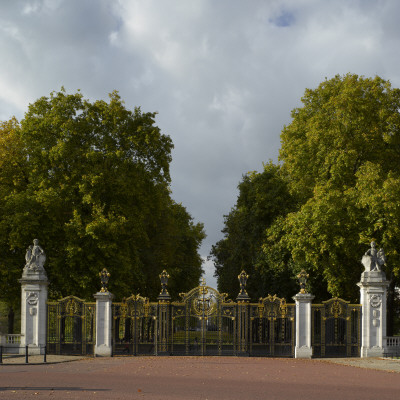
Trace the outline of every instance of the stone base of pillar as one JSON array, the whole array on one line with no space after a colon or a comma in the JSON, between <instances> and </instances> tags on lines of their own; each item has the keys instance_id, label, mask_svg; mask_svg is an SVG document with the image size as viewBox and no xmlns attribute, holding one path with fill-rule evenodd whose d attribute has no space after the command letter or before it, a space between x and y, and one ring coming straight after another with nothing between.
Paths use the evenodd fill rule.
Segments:
<instances>
[{"instance_id":1,"label":"stone base of pillar","mask_svg":"<svg viewBox=\"0 0 400 400\"><path fill-rule=\"evenodd\" d=\"M366 347L361 347L361 357L383 357L385 352L385 349L382 347L374 347L370 348Z\"/></svg>"},{"instance_id":2,"label":"stone base of pillar","mask_svg":"<svg viewBox=\"0 0 400 400\"><path fill-rule=\"evenodd\" d=\"M33 345L32 344L28 346L28 354L29 356L34 355L44 355L45 351L45 350L44 346L41 346ZM26 353L26 346L21 345L18 350L18 354L21 355L25 355Z\"/></svg>"},{"instance_id":3,"label":"stone base of pillar","mask_svg":"<svg viewBox=\"0 0 400 400\"><path fill-rule=\"evenodd\" d=\"M96 357L111 357L112 355L112 348L104 344L99 345L101 346L95 346L95 353Z\"/></svg>"},{"instance_id":4,"label":"stone base of pillar","mask_svg":"<svg viewBox=\"0 0 400 400\"><path fill-rule=\"evenodd\" d=\"M295 358L299 358L308 359L312 358L312 348L307 346L304 346L300 347L295 347Z\"/></svg>"}]
</instances>

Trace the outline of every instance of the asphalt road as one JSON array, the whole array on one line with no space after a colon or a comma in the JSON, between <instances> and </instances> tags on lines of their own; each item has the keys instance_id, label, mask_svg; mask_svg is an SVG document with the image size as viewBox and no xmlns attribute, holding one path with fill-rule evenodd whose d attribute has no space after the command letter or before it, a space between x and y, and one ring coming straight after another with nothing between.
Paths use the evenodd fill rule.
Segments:
<instances>
[{"instance_id":1,"label":"asphalt road","mask_svg":"<svg viewBox=\"0 0 400 400\"><path fill-rule=\"evenodd\" d=\"M109 358L83 359L71 362L44 364L31 364L5 363L0 366L0 399L148 399L179 400L183 399L254 400L263 399L290 400L370 400L394 400L400 397L400 374L399 362L374 359L364 365L368 359L332 360L310 360L221 357L122 357ZM380 365L387 365L382 371L375 368ZM344 365L353 362L355 366Z\"/></svg>"}]
</instances>

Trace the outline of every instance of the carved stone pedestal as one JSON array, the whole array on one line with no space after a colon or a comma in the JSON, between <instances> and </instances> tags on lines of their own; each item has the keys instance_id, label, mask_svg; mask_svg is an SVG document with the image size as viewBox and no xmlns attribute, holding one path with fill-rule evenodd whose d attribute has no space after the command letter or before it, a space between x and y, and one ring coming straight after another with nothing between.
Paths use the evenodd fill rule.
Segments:
<instances>
[{"instance_id":1,"label":"carved stone pedestal","mask_svg":"<svg viewBox=\"0 0 400 400\"><path fill-rule=\"evenodd\" d=\"M25 353L25 347L29 345L29 354L44 354L44 348L46 344L47 301L48 285L48 281L46 273L43 267L39 268L35 268L24 267L22 278L18 281L21 283L21 339L20 354Z\"/></svg>"},{"instance_id":2,"label":"carved stone pedestal","mask_svg":"<svg viewBox=\"0 0 400 400\"><path fill-rule=\"evenodd\" d=\"M357 284L360 288L360 302L362 306L362 324L361 357L374 357L383 356L385 349L384 337L386 336L386 306L387 288L389 284L383 271L366 271L361 274L361 281Z\"/></svg>"}]
</instances>

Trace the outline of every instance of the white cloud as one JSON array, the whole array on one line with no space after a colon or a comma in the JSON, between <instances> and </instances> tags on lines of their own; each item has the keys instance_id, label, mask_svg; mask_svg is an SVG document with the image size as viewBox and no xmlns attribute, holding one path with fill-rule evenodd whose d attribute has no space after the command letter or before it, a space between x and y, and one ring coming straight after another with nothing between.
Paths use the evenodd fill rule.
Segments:
<instances>
[{"instance_id":1,"label":"white cloud","mask_svg":"<svg viewBox=\"0 0 400 400\"><path fill-rule=\"evenodd\" d=\"M29 1L25 3L22 10L22 14L27 15L41 13L51 14L51 13L59 8L62 4L64 0L37 0L33 1Z\"/></svg>"},{"instance_id":2,"label":"white cloud","mask_svg":"<svg viewBox=\"0 0 400 400\"><path fill-rule=\"evenodd\" d=\"M120 47L121 43L120 45L119 39L119 35L118 31L112 31L109 35L109 40L112 45Z\"/></svg>"}]
</instances>

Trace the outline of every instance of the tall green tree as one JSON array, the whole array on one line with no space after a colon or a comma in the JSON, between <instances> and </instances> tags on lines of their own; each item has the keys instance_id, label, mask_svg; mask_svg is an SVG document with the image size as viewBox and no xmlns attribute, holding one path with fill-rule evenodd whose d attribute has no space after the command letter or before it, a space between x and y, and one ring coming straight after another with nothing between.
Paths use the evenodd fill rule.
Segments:
<instances>
[{"instance_id":1,"label":"tall green tree","mask_svg":"<svg viewBox=\"0 0 400 400\"><path fill-rule=\"evenodd\" d=\"M290 252L293 265L306 265L319 282L325 282L330 294L354 301L360 300L356 284L363 269L360 260L372 240L385 249L388 259L387 274L394 284L399 281L400 269L398 251L400 244L398 229L400 222L398 210L398 188L400 169L400 89L392 88L390 83L378 77L366 78L351 74L323 81L314 91L307 89L302 100L303 106L292 111L292 123L283 128L281 137L282 145L280 156L283 171L289 178L291 193L300 201L296 210L280 220L267 233L264 250L277 245ZM314 291L322 290L321 286Z\"/></svg>"},{"instance_id":2,"label":"tall green tree","mask_svg":"<svg viewBox=\"0 0 400 400\"><path fill-rule=\"evenodd\" d=\"M369 78L348 74L324 80L316 89L307 89L302 100L302 106L293 110L291 123L282 129L280 157L281 168L275 167L274 179L283 183L282 190L270 191L270 171L246 176L239 186L240 194L236 205L225 219L224 238L214 246L213 252L220 289L230 292L238 272L243 267L253 272L256 279L249 285L254 294L257 290L282 293L287 297L291 295L293 279L302 268L310 274L309 289L320 302L330 296L338 296L354 302L359 302L359 291L356 285L363 270L361 259L373 239L386 251L388 261L385 271L391 282L388 299L389 315L388 335L392 333L393 319L396 309L394 287L400 285L400 209L398 201L400 194L400 90L391 86L390 82L379 77ZM252 196L257 191L265 196Z\"/></svg>"},{"instance_id":3,"label":"tall green tree","mask_svg":"<svg viewBox=\"0 0 400 400\"><path fill-rule=\"evenodd\" d=\"M202 270L198 249L205 235L202 224L195 224L185 208L171 200L169 166L173 145L169 136L164 135L154 123L155 113L143 113L138 107L131 111L125 107L117 92L111 93L109 102L85 100L81 93L69 94L62 90L32 103L20 124L14 119L2 123L0 127L0 265L1 294L6 300L18 298L18 279L21 275L26 247L37 237L47 253L46 269L50 282L50 296L57 297L73 294L88 299L99 289L98 273L104 266L111 272L110 289L117 297L128 296L134 291L155 298L159 291L159 274L165 268L181 286L180 291L187 290L198 283Z\"/></svg>"},{"instance_id":4,"label":"tall green tree","mask_svg":"<svg viewBox=\"0 0 400 400\"><path fill-rule=\"evenodd\" d=\"M269 227L278 216L285 215L293 204L293 200L288 191L287 182L281 174L279 166L267 163L261 173L253 172L246 174L238 185L239 193L236 204L225 218L225 225L223 230L224 238L214 245L211 252L215 265L216 270L215 275L218 279L218 287L220 291L228 293L231 298L235 298L239 292L238 275L244 269L249 275L247 290L250 296L255 300L270 293L287 296L293 283L289 275L285 263L279 266L273 265L261 250L265 229ZM262 265L262 273L259 272Z\"/></svg>"}]
</instances>

